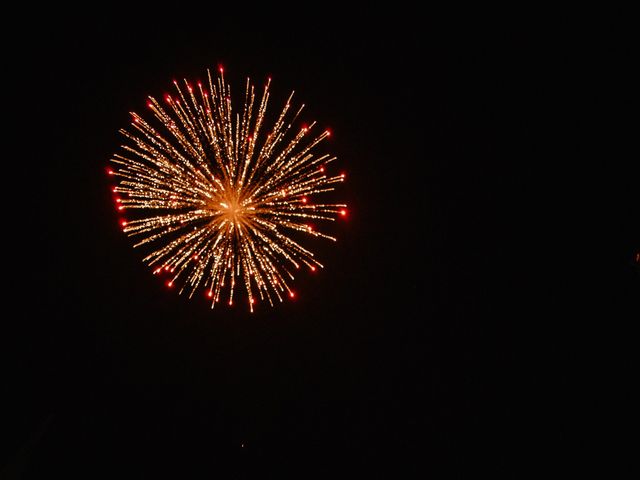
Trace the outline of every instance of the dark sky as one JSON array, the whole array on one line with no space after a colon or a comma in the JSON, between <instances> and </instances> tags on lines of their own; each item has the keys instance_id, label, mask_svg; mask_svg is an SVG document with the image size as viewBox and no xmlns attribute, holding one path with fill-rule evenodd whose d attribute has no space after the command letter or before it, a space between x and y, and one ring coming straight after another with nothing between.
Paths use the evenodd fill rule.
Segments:
<instances>
[{"instance_id":1,"label":"dark sky","mask_svg":"<svg viewBox=\"0 0 640 480\"><path fill-rule=\"evenodd\" d=\"M10 158L25 189L8 195L16 249L6 249L8 299L18 307L3 314L7 336L3 429L8 443L0 459L9 472L23 471L25 479L60 478L377 478L477 478L477 472L497 478L519 478L559 455L569 431L550 416L570 406L565 394L572 379L569 348L580 330L575 301L585 309L582 277L588 248L572 239L573 227L590 215L580 197L588 188L571 189L577 152L555 142L577 126L567 120L576 95L568 76L579 41L549 49L547 36L516 19L500 20L364 12L357 20L333 14L290 21L193 12L183 16L176 11L140 21L113 21L98 14L89 22L63 18L40 25L25 22L14 74L19 86L3 94L21 129L12 139L18 151ZM249 315L244 305L210 310L205 300L180 298L152 276L119 228L104 170L121 141L116 131L127 124L130 111L143 111L146 95L162 96L175 78L197 79L220 64L236 86L249 74L258 85L271 75L273 94L283 97L292 89L307 108L305 116L333 129L330 144L349 180L335 196L349 203L349 219L335 227L338 244L313 243L326 268L317 275L298 278L296 300ZM615 259L624 278L608 291L615 313L625 317L639 281L631 261L637 249L629 206L633 182L623 170L595 189L619 209L608 227L624 239Z\"/></svg>"}]
</instances>

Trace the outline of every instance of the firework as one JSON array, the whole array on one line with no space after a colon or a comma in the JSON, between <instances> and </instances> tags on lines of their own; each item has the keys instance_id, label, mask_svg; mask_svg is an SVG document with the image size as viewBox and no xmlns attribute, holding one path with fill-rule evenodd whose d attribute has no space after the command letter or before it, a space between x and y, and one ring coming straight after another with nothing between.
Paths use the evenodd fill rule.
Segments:
<instances>
[{"instance_id":1,"label":"firework","mask_svg":"<svg viewBox=\"0 0 640 480\"><path fill-rule=\"evenodd\" d=\"M210 299L212 307L223 300L232 305L239 289L244 290L251 312L258 300L273 303L295 295L290 286L296 270L305 267L313 271L322 267L312 252L299 243L304 236L320 237L335 241L333 237L317 230L308 222L331 221L346 214L346 205L315 202L344 180L344 174L329 175L327 166L336 157L316 153L318 145L331 134L328 130L313 134L316 122L303 126L298 119L305 105L293 108L293 91L268 131L266 114L271 80L267 81L260 97L249 78L246 83L243 104L238 112L233 109L230 89L221 70L214 76L207 70L208 85L174 82L175 94L165 96L163 103L150 96L147 104L154 117L150 121L132 112L131 128L120 130L126 139L121 152L112 157L114 168L108 172L118 180L114 189L118 210L127 214L127 220L121 220L124 232L137 240L134 246L147 248L149 252L143 260L157 274L168 274L167 285L191 296L200 289Z\"/></svg>"}]
</instances>

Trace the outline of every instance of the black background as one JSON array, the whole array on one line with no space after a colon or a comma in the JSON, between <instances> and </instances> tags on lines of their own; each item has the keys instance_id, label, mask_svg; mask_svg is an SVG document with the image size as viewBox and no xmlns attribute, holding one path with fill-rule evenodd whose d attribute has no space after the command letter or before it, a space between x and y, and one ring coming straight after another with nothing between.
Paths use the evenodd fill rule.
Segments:
<instances>
[{"instance_id":1,"label":"black background","mask_svg":"<svg viewBox=\"0 0 640 480\"><path fill-rule=\"evenodd\" d=\"M637 293L638 275L633 260L638 246L631 199L636 183L623 160L588 164L578 149L592 145L580 114L601 105L575 74L583 55L583 37L564 34L560 45L550 35L567 31L568 23L538 24L523 14L504 21L492 14L458 16L364 11L352 18L320 7L293 20L277 14L233 15L218 10L174 12L128 21L107 12L77 19L54 11L50 21L22 22L13 87L4 93L8 112L20 128L8 138L16 148L4 161L16 167L17 192L6 191L12 248L5 250L9 303L4 320L8 372L5 378L3 429L8 444L1 458L7 478L133 478L419 478L428 473L440 478L520 478L566 456L570 419L585 403L569 400L582 373L573 351L592 324L583 313L589 311L604 323L634 318L631 300ZM146 95L163 96L176 78L199 79L222 63L231 85L242 86L247 74L259 85L272 76L273 108L293 89L307 108L304 116L332 129L330 147L349 179L335 196L349 204L349 218L333 228L338 244L313 243L325 270L296 279L297 300L249 314L243 304L209 310L206 300L180 298L142 265L140 254L120 231L105 170L132 111L144 112ZM603 251L616 236L609 287L596 298L584 274L601 271L591 247L594 237ZM583 183L581 173L590 168L601 180L596 184ZM607 59L603 46L591 51ZM608 220L598 228L593 216Z\"/></svg>"}]
</instances>

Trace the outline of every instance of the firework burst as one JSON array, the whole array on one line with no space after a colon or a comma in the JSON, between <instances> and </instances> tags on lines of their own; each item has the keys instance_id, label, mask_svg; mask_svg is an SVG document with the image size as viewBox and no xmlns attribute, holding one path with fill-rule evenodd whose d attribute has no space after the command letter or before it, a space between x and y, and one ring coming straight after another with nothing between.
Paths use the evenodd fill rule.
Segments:
<instances>
[{"instance_id":1,"label":"firework burst","mask_svg":"<svg viewBox=\"0 0 640 480\"><path fill-rule=\"evenodd\" d=\"M147 104L154 117L148 121L133 112L130 130L120 130L127 140L121 152L112 157L114 168L108 172L118 180L114 189L118 210L129 216L121 221L124 232L137 240L135 247L147 247L149 252L143 260L157 274L166 273L168 287L176 286L191 297L200 289L211 301L211 307L224 300L232 305L238 288L244 289L251 312L258 300L273 303L295 295L290 286L296 270L303 266L313 271L322 266L299 239L305 236L321 237L335 241L334 237L314 229L308 222L331 221L346 214L346 205L315 202L320 194L331 191L344 179L344 174L328 175L327 166L336 157L316 153L317 146L331 134L328 130L312 135L316 123L296 126L304 105L293 109L291 93L269 131L265 125L271 79L265 85L259 100L253 84L247 79L242 107L237 113L232 109L231 91L221 70L214 78L208 70L208 85L174 82L176 94L165 96L163 103L150 96Z\"/></svg>"}]
</instances>

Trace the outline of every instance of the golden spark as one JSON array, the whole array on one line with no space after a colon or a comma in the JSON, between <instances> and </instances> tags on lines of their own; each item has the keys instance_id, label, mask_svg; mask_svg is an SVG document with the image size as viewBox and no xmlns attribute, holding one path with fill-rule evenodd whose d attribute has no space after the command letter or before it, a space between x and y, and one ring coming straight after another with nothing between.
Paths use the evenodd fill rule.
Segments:
<instances>
[{"instance_id":1,"label":"golden spark","mask_svg":"<svg viewBox=\"0 0 640 480\"><path fill-rule=\"evenodd\" d=\"M134 246L145 246L151 250L143 260L156 274L168 273L168 287L180 284L180 293L186 291L191 298L198 289L203 289L214 307L224 295L232 305L239 285L244 287L251 312L258 299L270 302L296 296L289 284L294 278L293 272L304 265L312 271L321 266L312 252L299 243L298 237L305 235L335 240L306 223L312 221L334 221L338 215L346 217L346 204L313 203L314 198L331 191L346 178L344 174L328 175L326 166L337 158L326 154L315 154L317 145L331 135L328 130L311 137L315 122L299 128L293 127L305 105L292 109L293 91L270 130L263 134L271 80L267 81L259 101L253 84L247 78L243 105L239 112L233 112L230 86L225 84L222 67L215 79L207 70L208 86L174 83L177 95L165 97L166 106L149 96L148 106L153 114L153 121L147 121L132 111L131 129L119 131L128 139L121 152L110 159L116 166L107 172L118 179L114 189L118 211L128 211L131 218L121 221L124 233L138 239Z\"/></svg>"}]
</instances>

